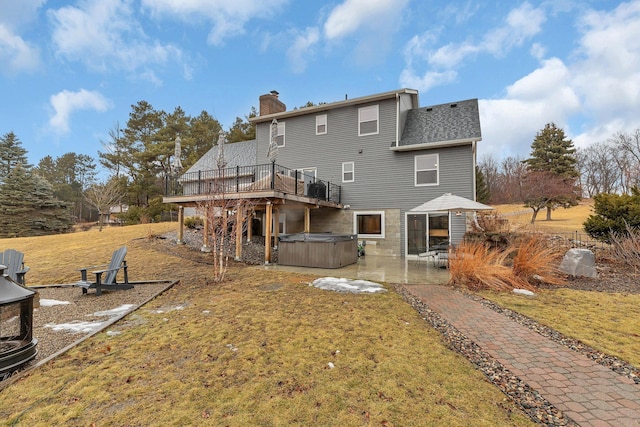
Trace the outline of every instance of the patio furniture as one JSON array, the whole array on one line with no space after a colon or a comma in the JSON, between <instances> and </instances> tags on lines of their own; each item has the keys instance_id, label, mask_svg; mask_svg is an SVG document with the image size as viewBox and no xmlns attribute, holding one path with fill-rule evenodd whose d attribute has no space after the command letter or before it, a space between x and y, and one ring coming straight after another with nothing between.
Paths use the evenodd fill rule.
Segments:
<instances>
[{"instance_id":1,"label":"patio furniture","mask_svg":"<svg viewBox=\"0 0 640 427\"><path fill-rule=\"evenodd\" d=\"M24 254L14 249L8 249L3 252L0 252L0 264L5 266L4 272L13 280L21 285L25 286L25 274L31 269L24 266Z\"/></svg>"},{"instance_id":2,"label":"patio furniture","mask_svg":"<svg viewBox=\"0 0 640 427\"><path fill-rule=\"evenodd\" d=\"M417 261L416 261L418 265L419 266L422 260L426 258L427 264L430 260L435 267L436 263L437 251L431 250L432 251L423 252L418 254L417 257Z\"/></svg>"},{"instance_id":3,"label":"patio furniture","mask_svg":"<svg viewBox=\"0 0 640 427\"><path fill-rule=\"evenodd\" d=\"M133 285L128 283L128 275L127 266L125 258L127 251L126 245L113 252L111 259L110 264L105 264L87 267L79 269L81 273L81 280L74 285L84 288L83 289L83 295L87 293L88 289L92 288L96 289L96 296L102 295L102 290L120 290L133 288ZM87 278L87 271L94 268L99 268L105 266L108 268L91 271L92 274L95 274L95 282L89 282ZM123 282L119 283L116 281L119 270L123 270ZM103 274L105 274L104 280L101 279Z\"/></svg>"}]
</instances>

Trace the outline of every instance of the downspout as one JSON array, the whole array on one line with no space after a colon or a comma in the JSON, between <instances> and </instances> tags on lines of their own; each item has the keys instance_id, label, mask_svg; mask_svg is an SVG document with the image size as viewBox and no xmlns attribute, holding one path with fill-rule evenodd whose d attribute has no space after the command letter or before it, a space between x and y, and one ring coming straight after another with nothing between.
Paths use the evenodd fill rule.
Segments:
<instances>
[{"instance_id":1,"label":"downspout","mask_svg":"<svg viewBox=\"0 0 640 427\"><path fill-rule=\"evenodd\" d=\"M477 141L473 141L472 143L473 161L473 175L472 173L473 181L473 187L472 192L473 190L473 200L476 201L476 185L477 185L476 181L477 153Z\"/></svg>"},{"instance_id":2,"label":"downspout","mask_svg":"<svg viewBox=\"0 0 640 427\"><path fill-rule=\"evenodd\" d=\"M399 118L400 112L400 97L399 93L396 93L396 130L395 147L398 147L399 141L399 122L400 116Z\"/></svg>"}]
</instances>

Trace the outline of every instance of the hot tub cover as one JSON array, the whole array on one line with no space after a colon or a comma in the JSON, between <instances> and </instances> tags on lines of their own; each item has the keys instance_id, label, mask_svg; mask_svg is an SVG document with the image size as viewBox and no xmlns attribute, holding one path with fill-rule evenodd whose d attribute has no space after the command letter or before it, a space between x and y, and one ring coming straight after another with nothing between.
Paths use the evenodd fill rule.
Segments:
<instances>
[{"instance_id":1,"label":"hot tub cover","mask_svg":"<svg viewBox=\"0 0 640 427\"><path fill-rule=\"evenodd\" d=\"M351 240L355 240L357 237L357 235L343 235L328 233L295 233L291 234L287 234L281 235L279 237L280 242L334 242Z\"/></svg>"}]
</instances>

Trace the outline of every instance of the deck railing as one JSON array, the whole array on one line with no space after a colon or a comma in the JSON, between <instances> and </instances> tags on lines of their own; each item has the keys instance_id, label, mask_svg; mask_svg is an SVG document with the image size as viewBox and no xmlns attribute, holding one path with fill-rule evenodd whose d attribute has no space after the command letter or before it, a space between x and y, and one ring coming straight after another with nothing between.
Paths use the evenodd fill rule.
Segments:
<instances>
[{"instance_id":1,"label":"deck railing","mask_svg":"<svg viewBox=\"0 0 640 427\"><path fill-rule=\"evenodd\" d=\"M194 196L225 193L244 193L266 191L275 191L318 199L340 204L342 192L341 186L324 180L318 179L314 176L295 169L292 169L273 163L248 166L241 166L185 173L178 177L166 177L165 182L165 196Z\"/></svg>"}]
</instances>

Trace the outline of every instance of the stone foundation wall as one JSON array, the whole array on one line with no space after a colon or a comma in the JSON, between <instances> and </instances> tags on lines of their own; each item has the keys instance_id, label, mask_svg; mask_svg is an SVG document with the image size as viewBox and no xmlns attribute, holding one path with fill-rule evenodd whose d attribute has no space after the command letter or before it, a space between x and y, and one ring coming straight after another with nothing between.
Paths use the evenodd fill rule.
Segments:
<instances>
[{"instance_id":1,"label":"stone foundation wall","mask_svg":"<svg viewBox=\"0 0 640 427\"><path fill-rule=\"evenodd\" d=\"M399 209L384 209L385 215L385 238L381 239L373 238L359 239L366 242L365 250L366 254L386 256L401 256L401 214ZM311 211L310 219L311 221L311 233L330 232L336 234L353 234L354 211L348 210L317 209Z\"/></svg>"}]
</instances>

